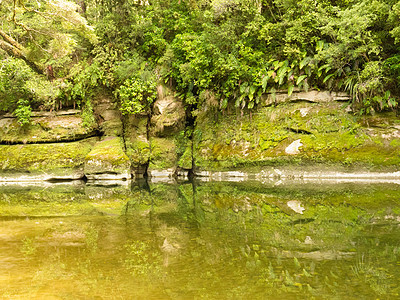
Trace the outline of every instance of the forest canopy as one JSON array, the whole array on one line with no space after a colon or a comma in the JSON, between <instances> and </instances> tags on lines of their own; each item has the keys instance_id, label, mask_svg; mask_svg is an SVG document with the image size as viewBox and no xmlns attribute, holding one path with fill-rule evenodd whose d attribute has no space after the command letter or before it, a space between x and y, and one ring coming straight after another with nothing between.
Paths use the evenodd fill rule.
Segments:
<instances>
[{"instance_id":1,"label":"forest canopy","mask_svg":"<svg viewBox=\"0 0 400 300\"><path fill-rule=\"evenodd\" d=\"M400 95L400 2L392 0L142 0L80 0L75 2L63 0L1 0L0 12L0 111L18 113L22 122L28 118L30 109L57 109L63 106L79 105L91 108L90 100L97 93L107 90L117 99L124 115L145 111L155 98L157 84L163 83L173 88L188 106L198 106L207 101L222 111L230 104L242 110L253 110L260 102L262 95L267 92L274 94L278 89L286 89L289 95L296 89L322 89L348 92L352 97L352 105L360 114L397 108Z\"/></svg>"}]
</instances>

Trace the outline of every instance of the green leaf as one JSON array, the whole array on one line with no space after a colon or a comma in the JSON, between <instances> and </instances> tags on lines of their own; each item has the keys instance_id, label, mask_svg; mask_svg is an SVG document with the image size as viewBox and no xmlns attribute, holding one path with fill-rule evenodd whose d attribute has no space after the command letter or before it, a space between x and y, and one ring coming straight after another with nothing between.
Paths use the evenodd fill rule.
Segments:
<instances>
[{"instance_id":1,"label":"green leaf","mask_svg":"<svg viewBox=\"0 0 400 300\"><path fill-rule=\"evenodd\" d=\"M277 77L279 81L279 85L282 85L287 71L288 69L288 67L284 66L278 70L277 73Z\"/></svg>"},{"instance_id":2,"label":"green leaf","mask_svg":"<svg viewBox=\"0 0 400 300\"><path fill-rule=\"evenodd\" d=\"M247 91L248 86L248 82L245 82L241 84L240 87L240 91L242 94L245 93L246 89Z\"/></svg>"},{"instance_id":3,"label":"green leaf","mask_svg":"<svg viewBox=\"0 0 400 300\"><path fill-rule=\"evenodd\" d=\"M272 77L275 72L274 70L271 70L267 72L267 74L268 78Z\"/></svg>"},{"instance_id":4,"label":"green leaf","mask_svg":"<svg viewBox=\"0 0 400 300\"><path fill-rule=\"evenodd\" d=\"M251 85L249 89L249 95L254 95L254 94L256 91L257 87L253 85Z\"/></svg>"},{"instance_id":5,"label":"green leaf","mask_svg":"<svg viewBox=\"0 0 400 300\"><path fill-rule=\"evenodd\" d=\"M241 99L239 98L237 99L236 99L235 103L235 107L239 107L240 105Z\"/></svg>"},{"instance_id":6,"label":"green leaf","mask_svg":"<svg viewBox=\"0 0 400 300\"><path fill-rule=\"evenodd\" d=\"M303 80L307 78L307 75L302 75L297 78L296 85L299 85Z\"/></svg>"},{"instance_id":7,"label":"green leaf","mask_svg":"<svg viewBox=\"0 0 400 300\"><path fill-rule=\"evenodd\" d=\"M293 92L294 86L293 84L290 84L288 88L288 96L291 96Z\"/></svg>"},{"instance_id":8,"label":"green leaf","mask_svg":"<svg viewBox=\"0 0 400 300\"><path fill-rule=\"evenodd\" d=\"M309 64L309 63L312 59L310 57L306 57L300 62L299 66L300 70L303 68L305 68L303 67Z\"/></svg>"},{"instance_id":9,"label":"green leaf","mask_svg":"<svg viewBox=\"0 0 400 300\"><path fill-rule=\"evenodd\" d=\"M319 77L321 75L323 70L325 70L325 72L328 72L331 68L329 64L326 64L322 66L318 69L317 73L318 72L319 75L320 73Z\"/></svg>"},{"instance_id":10,"label":"green leaf","mask_svg":"<svg viewBox=\"0 0 400 300\"><path fill-rule=\"evenodd\" d=\"M324 78L323 83L324 83L334 76L336 74L334 73L328 75Z\"/></svg>"},{"instance_id":11,"label":"green leaf","mask_svg":"<svg viewBox=\"0 0 400 300\"><path fill-rule=\"evenodd\" d=\"M274 68L276 70L282 66L283 66L284 62L276 61L273 62Z\"/></svg>"},{"instance_id":12,"label":"green leaf","mask_svg":"<svg viewBox=\"0 0 400 300\"><path fill-rule=\"evenodd\" d=\"M396 98L390 98L388 101L388 105L391 107L396 107L398 103L397 102L395 99Z\"/></svg>"},{"instance_id":13,"label":"green leaf","mask_svg":"<svg viewBox=\"0 0 400 300\"><path fill-rule=\"evenodd\" d=\"M262 83L262 88L263 92L265 92L269 78L268 76L264 76L261 83Z\"/></svg>"},{"instance_id":14,"label":"green leaf","mask_svg":"<svg viewBox=\"0 0 400 300\"><path fill-rule=\"evenodd\" d=\"M227 106L228 102L228 98L225 98L221 101L220 108L225 109Z\"/></svg>"},{"instance_id":15,"label":"green leaf","mask_svg":"<svg viewBox=\"0 0 400 300\"><path fill-rule=\"evenodd\" d=\"M324 46L324 41L320 40L319 40L316 45L316 51L318 52L322 50L323 50Z\"/></svg>"}]
</instances>

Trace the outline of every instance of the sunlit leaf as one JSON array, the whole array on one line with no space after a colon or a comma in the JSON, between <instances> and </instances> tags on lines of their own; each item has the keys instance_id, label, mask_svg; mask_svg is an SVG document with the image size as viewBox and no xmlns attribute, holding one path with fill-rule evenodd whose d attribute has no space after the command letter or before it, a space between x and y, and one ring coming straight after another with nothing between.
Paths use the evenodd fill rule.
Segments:
<instances>
[{"instance_id":1,"label":"sunlit leaf","mask_svg":"<svg viewBox=\"0 0 400 300\"><path fill-rule=\"evenodd\" d=\"M294 86L293 84L290 84L288 88L288 96L291 96L293 92Z\"/></svg>"},{"instance_id":2,"label":"sunlit leaf","mask_svg":"<svg viewBox=\"0 0 400 300\"><path fill-rule=\"evenodd\" d=\"M307 75L302 75L297 78L296 85L299 85L303 80L307 78Z\"/></svg>"}]
</instances>

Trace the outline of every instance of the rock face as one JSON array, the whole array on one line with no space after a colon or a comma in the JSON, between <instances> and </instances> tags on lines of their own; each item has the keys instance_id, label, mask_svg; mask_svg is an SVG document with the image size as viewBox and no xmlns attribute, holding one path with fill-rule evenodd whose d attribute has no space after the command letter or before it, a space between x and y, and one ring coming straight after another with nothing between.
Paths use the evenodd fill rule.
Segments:
<instances>
[{"instance_id":1,"label":"rock face","mask_svg":"<svg viewBox=\"0 0 400 300\"><path fill-rule=\"evenodd\" d=\"M178 160L178 139L180 132L183 132L186 117L184 107L182 102L179 98L174 96L172 91L165 87L159 85L158 90L158 99L155 101L148 134L150 145L150 153L148 169L148 174L150 177L157 178L172 177L176 172Z\"/></svg>"},{"instance_id":2,"label":"rock face","mask_svg":"<svg viewBox=\"0 0 400 300\"><path fill-rule=\"evenodd\" d=\"M127 150L127 154L132 163L132 167L137 176L143 176L145 171L150 177L170 177L175 174L178 163L179 136L184 131L185 115L185 111L181 100L173 96L171 91L164 87L158 86L158 99L154 102L153 111L151 117L147 115L136 115L127 117L125 121L125 141Z\"/></svg>"},{"instance_id":3,"label":"rock face","mask_svg":"<svg viewBox=\"0 0 400 300\"><path fill-rule=\"evenodd\" d=\"M398 171L400 167L400 140L398 136L400 121L393 113L384 113L371 116L357 116L347 112L343 103L334 101L323 103L297 102L280 104L274 107L261 107L251 115L242 116L238 113L220 115L218 121L208 114L199 114L196 130L199 134L194 135L194 156L198 174L202 171L225 171L237 169L261 169L270 167L305 166L329 166L333 169L338 169L342 172L354 172L358 169L377 172Z\"/></svg>"},{"instance_id":4,"label":"rock face","mask_svg":"<svg viewBox=\"0 0 400 300\"><path fill-rule=\"evenodd\" d=\"M33 114L32 120L30 125L21 127L13 116L7 115L0 119L0 143L7 144L23 143L24 144L28 143L32 144L36 143L53 142L73 141L91 137L97 134L97 126L88 127L84 127L82 118L79 110L68 110L64 111L51 113L45 112L37 112Z\"/></svg>"},{"instance_id":5,"label":"rock face","mask_svg":"<svg viewBox=\"0 0 400 300\"><path fill-rule=\"evenodd\" d=\"M196 111L196 121L186 128L186 114L182 101L166 88L159 86L158 95L151 115L122 116L107 93L100 95L93 101L98 123L90 127L85 126L80 111L73 110L50 113L34 112L31 125L21 127L11 115L0 116L0 181L21 179L27 180L74 179L86 177L90 180L106 179L125 180L146 173L151 177L162 180L178 175L194 174L220 180L231 178L237 180L294 177L346 177L348 173L360 171L363 178L384 174L392 179L400 177L400 121L393 112L366 116L351 114L343 101L348 96L336 93L314 91L306 92L295 91L290 97L285 93L277 92L274 100L275 106L271 106L272 95L266 95L264 106L259 107L249 115L228 107L223 114L215 109L211 112L206 103ZM104 133L102 137L96 135L100 132Z\"/></svg>"},{"instance_id":6,"label":"rock face","mask_svg":"<svg viewBox=\"0 0 400 300\"><path fill-rule=\"evenodd\" d=\"M131 179L131 164L129 159L125 153L120 138L114 137L108 137L97 143L85 158L84 172L86 177L90 180L115 179Z\"/></svg>"},{"instance_id":7,"label":"rock face","mask_svg":"<svg viewBox=\"0 0 400 300\"><path fill-rule=\"evenodd\" d=\"M112 97L107 91L102 91L93 101L93 108L94 112L97 117L97 121L100 129L104 135L109 136L123 136L123 126L122 121L121 114L117 107L116 103L113 102Z\"/></svg>"},{"instance_id":8,"label":"rock face","mask_svg":"<svg viewBox=\"0 0 400 300\"><path fill-rule=\"evenodd\" d=\"M264 105L268 106L272 104L278 104L291 102L298 101L305 101L315 103L327 103L335 101L346 101L350 100L349 94L338 92L322 91L318 91L312 90L307 92L301 91L295 91L289 96L286 90L278 91L274 94L266 94L264 97Z\"/></svg>"},{"instance_id":9,"label":"rock face","mask_svg":"<svg viewBox=\"0 0 400 300\"><path fill-rule=\"evenodd\" d=\"M182 102L173 96L169 96L164 98L158 99L154 104L153 115L151 120L152 126L152 134L159 137L168 136L179 131L183 129L184 122L185 118L185 111Z\"/></svg>"},{"instance_id":10,"label":"rock face","mask_svg":"<svg viewBox=\"0 0 400 300\"><path fill-rule=\"evenodd\" d=\"M148 121L148 117L144 115L136 115L127 117L125 121L125 130L124 134L126 149L126 153L131 162L133 171L137 176L143 176L147 169L148 164L150 157L150 142L148 138L148 127L147 125Z\"/></svg>"},{"instance_id":11,"label":"rock face","mask_svg":"<svg viewBox=\"0 0 400 300\"><path fill-rule=\"evenodd\" d=\"M7 145L0 145L0 180L8 180L12 181L24 178L24 180L39 180L62 179L79 179L83 177L84 173L83 169L85 158L92 148L96 141L96 138L90 138L78 142L62 143Z\"/></svg>"}]
</instances>

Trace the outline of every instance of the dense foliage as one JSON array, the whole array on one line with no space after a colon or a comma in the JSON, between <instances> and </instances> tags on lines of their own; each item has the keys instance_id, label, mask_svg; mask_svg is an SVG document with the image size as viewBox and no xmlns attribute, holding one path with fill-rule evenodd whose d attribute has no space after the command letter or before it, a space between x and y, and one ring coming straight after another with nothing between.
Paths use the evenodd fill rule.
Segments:
<instances>
[{"instance_id":1,"label":"dense foliage","mask_svg":"<svg viewBox=\"0 0 400 300\"><path fill-rule=\"evenodd\" d=\"M110 90L120 102L122 113L138 113L148 110L155 98L157 84L162 83L172 86L191 108L204 104L222 110L231 105L242 109L253 109L261 100L262 95L267 92L274 94L279 89L286 89L290 95L296 88L307 90L311 88L345 91L351 93L353 107L362 113L398 108L400 71L400 2L393 0L270 0L111 0L101 1L89 0L79 1L79 5L66 0L29 2L5 0L1 9L0 48L1 65L0 74L0 110L13 111L18 108L20 99L26 99L33 107L55 108L73 103L84 104L91 100L99 86Z\"/></svg>"}]
</instances>

